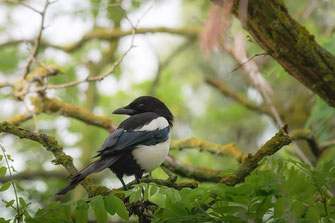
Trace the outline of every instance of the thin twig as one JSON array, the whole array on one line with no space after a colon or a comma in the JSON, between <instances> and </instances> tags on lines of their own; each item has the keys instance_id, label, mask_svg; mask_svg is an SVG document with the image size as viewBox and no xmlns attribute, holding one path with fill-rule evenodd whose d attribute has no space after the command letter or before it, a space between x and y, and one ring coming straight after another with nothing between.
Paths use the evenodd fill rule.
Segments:
<instances>
[{"instance_id":1,"label":"thin twig","mask_svg":"<svg viewBox=\"0 0 335 223\"><path fill-rule=\"evenodd\" d=\"M30 9L35 12L41 15L42 15L42 12L36 9L22 1L14 0L5 0L5 2L18 4L23 6L29 9Z\"/></svg>"},{"instance_id":2,"label":"thin twig","mask_svg":"<svg viewBox=\"0 0 335 223\"><path fill-rule=\"evenodd\" d=\"M41 17L41 22L39 32L37 36L34 41L34 45L33 49L30 54L26 65L23 72L23 79L26 79L26 77L28 74L30 70L30 67L36 56L37 56L39 47L40 45L42 33L45 27L44 28L45 17L46 11L50 3L49 0L46 0L46 1L45 5L43 9L40 13Z\"/></svg>"},{"instance_id":3,"label":"thin twig","mask_svg":"<svg viewBox=\"0 0 335 223\"><path fill-rule=\"evenodd\" d=\"M235 68L231 71L231 73L237 70L245 64L249 62L255 58L255 57L262 56L266 56L269 54L265 53L258 53L260 54L256 54L254 55L246 61L240 64Z\"/></svg>"}]
</instances>

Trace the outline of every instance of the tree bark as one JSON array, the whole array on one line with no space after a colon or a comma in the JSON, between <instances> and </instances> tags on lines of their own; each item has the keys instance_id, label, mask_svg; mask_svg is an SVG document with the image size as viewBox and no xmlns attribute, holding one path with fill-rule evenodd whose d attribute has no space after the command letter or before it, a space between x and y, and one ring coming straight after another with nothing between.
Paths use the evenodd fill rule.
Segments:
<instances>
[{"instance_id":1,"label":"tree bark","mask_svg":"<svg viewBox=\"0 0 335 223\"><path fill-rule=\"evenodd\" d=\"M234 5L233 12L240 20L244 26L264 50L282 65L285 70L308 88L318 95L331 106L335 108L335 57L325 49L320 46L315 40L314 36L309 33L306 29L290 16L282 0L248 0L248 10L239 10L239 6L246 0L234 0ZM241 13L247 11L247 20L245 21L246 16Z\"/></svg>"}]
</instances>

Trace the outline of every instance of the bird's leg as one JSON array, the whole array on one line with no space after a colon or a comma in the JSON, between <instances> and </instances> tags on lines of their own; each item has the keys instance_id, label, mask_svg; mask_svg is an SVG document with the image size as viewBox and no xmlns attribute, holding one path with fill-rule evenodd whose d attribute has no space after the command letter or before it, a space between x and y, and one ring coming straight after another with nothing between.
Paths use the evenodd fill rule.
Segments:
<instances>
[{"instance_id":1,"label":"bird's leg","mask_svg":"<svg viewBox=\"0 0 335 223\"><path fill-rule=\"evenodd\" d=\"M123 186L124 190L128 190L128 189L124 181L123 180L123 174L121 175L117 175L118 179L119 179Z\"/></svg>"},{"instance_id":2,"label":"bird's leg","mask_svg":"<svg viewBox=\"0 0 335 223\"><path fill-rule=\"evenodd\" d=\"M135 179L138 185L139 184L141 183L140 178L139 176L135 175Z\"/></svg>"}]
</instances>

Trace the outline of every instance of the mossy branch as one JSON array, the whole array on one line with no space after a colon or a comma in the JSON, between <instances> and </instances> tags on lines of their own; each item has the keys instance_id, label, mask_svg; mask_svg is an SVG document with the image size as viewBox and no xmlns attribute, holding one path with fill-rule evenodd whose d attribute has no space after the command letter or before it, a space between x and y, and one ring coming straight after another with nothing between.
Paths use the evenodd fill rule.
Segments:
<instances>
[{"instance_id":1,"label":"mossy branch","mask_svg":"<svg viewBox=\"0 0 335 223\"><path fill-rule=\"evenodd\" d=\"M315 40L314 36L309 33L306 28L301 25L289 15L288 11L282 0L248 0L247 21L243 20L246 16L242 15L238 15L239 11L240 0L234 0L234 4L233 11L237 18L241 20L245 27L263 49L283 66L285 70L308 88L318 95L331 106L335 108L335 57L325 49L320 46Z\"/></svg>"},{"instance_id":2,"label":"mossy branch","mask_svg":"<svg viewBox=\"0 0 335 223\"><path fill-rule=\"evenodd\" d=\"M285 125L279 132L268 141L253 155L249 154L244 160L242 164L238 170L232 174L229 174L220 179L220 182L229 186L233 186L244 181L245 178L255 169L260 165L258 164L264 157L273 155L275 153L281 149L282 147L291 143L291 139L288 135L287 129L287 125Z\"/></svg>"},{"instance_id":3,"label":"mossy branch","mask_svg":"<svg viewBox=\"0 0 335 223\"><path fill-rule=\"evenodd\" d=\"M52 152L55 158L52 162L56 165L62 165L67 171L71 176L75 175L78 171L74 165L72 157L64 153L62 146L60 146L55 138L44 134L34 133L34 132L17 127L7 122L0 122L0 132L10 133L11 134L20 137L18 138L23 138L31 140L39 143L45 147L48 151ZM96 190L96 186L92 183L90 179L86 179L80 183L85 189L90 196L92 191Z\"/></svg>"},{"instance_id":4,"label":"mossy branch","mask_svg":"<svg viewBox=\"0 0 335 223\"><path fill-rule=\"evenodd\" d=\"M43 112L51 114L60 114L67 117L71 117L77 119L86 123L90 125L94 125L106 129L111 132L112 132L116 129L116 125L107 117L102 115L96 115L86 110L59 100L54 98L31 97L32 104L34 105L37 111Z\"/></svg>"},{"instance_id":5,"label":"mossy branch","mask_svg":"<svg viewBox=\"0 0 335 223\"><path fill-rule=\"evenodd\" d=\"M187 138L189 139L179 140L172 140L171 143L171 149L183 150L184 149L196 149L200 151L206 151L211 153L212 154L220 156L227 156L234 157L236 160L241 161L243 157L243 153L238 149L234 143L223 145L213 143L201 140L194 138Z\"/></svg>"}]
</instances>

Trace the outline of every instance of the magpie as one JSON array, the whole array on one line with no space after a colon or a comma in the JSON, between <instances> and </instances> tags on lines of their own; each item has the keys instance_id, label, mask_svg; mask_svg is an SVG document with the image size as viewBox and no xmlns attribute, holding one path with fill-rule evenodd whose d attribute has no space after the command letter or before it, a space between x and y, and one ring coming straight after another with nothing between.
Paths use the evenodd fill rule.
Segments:
<instances>
[{"instance_id":1,"label":"magpie","mask_svg":"<svg viewBox=\"0 0 335 223\"><path fill-rule=\"evenodd\" d=\"M162 164L168 154L171 139L170 135L170 131L173 125L174 118L172 114L165 104L157 98L150 96L141 96L129 104L114 111L113 114L125 114L130 116L121 123L115 131L108 136L94 158L98 157L98 159L80 171L79 173L72 177L71 181L63 188L56 193L56 195L62 195L73 189L90 174L99 172L107 168L114 172L122 184L124 189L128 189L123 180L123 175L134 175L138 184L144 172L151 172Z\"/></svg>"}]
</instances>

